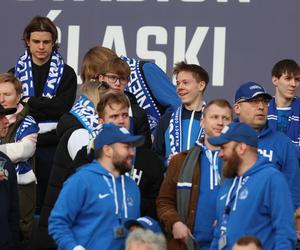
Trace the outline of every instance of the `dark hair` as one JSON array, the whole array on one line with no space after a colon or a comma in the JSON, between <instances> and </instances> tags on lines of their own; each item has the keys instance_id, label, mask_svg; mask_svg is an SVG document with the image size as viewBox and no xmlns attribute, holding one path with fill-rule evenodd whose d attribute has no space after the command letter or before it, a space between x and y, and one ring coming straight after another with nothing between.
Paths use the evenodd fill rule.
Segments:
<instances>
[{"instance_id":1,"label":"dark hair","mask_svg":"<svg viewBox=\"0 0 300 250\"><path fill-rule=\"evenodd\" d=\"M206 105L205 106L202 113L203 113L203 116L205 116L209 107L213 105L217 105L217 106L222 108L226 108L230 109L231 113L231 117L233 117L233 109L229 102L227 100L223 99L216 99L212 100Z\"/></svg>"},{"instance_id":2,"label":"dark hair","mask_svg":"<svg viewBox=\"0 0 300 250\"><path fill-rule=\"evenodd\" d=\"M57 29L54 23L47 17L39 16L35 16L29 23L25 28L23 34L23 38L25 45L25 47L29 47L27 45L27 41L30 40L30 36L32 32L41 32L43 31L51 33L52 38L54 46L53 48L55 51L59 47L57 43L58 35Z\"/></svg>"},{"instance_id":3,"label":"dark hair","mask_svg":"<svg viewBox=\"0 0 300 250\"><path fill-rule=\"evenodd\" d=\"M242 246L246 246L252 244L254 244L259 250L263 250L262 245L259 239L254 236L244 236L240 238L236 243L238 245Z\"/></svg>"},{"instance_id":4,"label":"dark hair","mask_svg":"<svg viewBox=\"0 0 300 250\"><path fill-rule=\"evenodd\" d=\"M300 70L299 66L296 61L295 61L291 59L285 59L278 62L273 66L272 71L272 76L279 78L285 73L290 76L293 76L300 75Z\"/></svg>"},{"instance_id":5,"label":"dark hair","mask_svg":"<svg viewBox=\"0 0 300 250\"><path fill-rule=\"evenodd\" d=\"M186 71L191 72L193 76L198 82L200 81L204 81L205 83L205 89L209 81L209 75L207 71L205 69L198 65L194 64L188 64L183 61L180 62L176 63L174 68L173 71L173 75L178 75L178 73L182 71Z\"/></svg>"},{"instance_id":6,"label":"dark hair","mask_svg":"<svg viewBox=\"0 0 300 250\"><path fill-rule=\"evenodd\" d=\"M98 104L97 105L97 112L100 118L103 118L104 116L104 111L106 106L110 106L110 108L113 103L116 103L124 105L124 107L128 107L129 109L129 100L126 94L116 91L109 91L102 96Z\"/></svg>"},{"instance_id":7,"label":"dark hair","mask_svg":"<svg viewBox=\"0 0 300 250\"><path fill-rule=\"evenodd\" d=\"M3 83L9 82L10 83L13 85L16 91L17 95L21 95L22 93L22 84L19 79L16 78L13 74L9 73L4 73L0 74L0 84Z\"/></svg>"},{"instance_id":8,"label":"dark hair","mask_svg":"<svg viewBox=\"0 0 300 250\"><path fill-rule=\"evenodd\" d=\"M128 64L120 58L119 57L115 57L109 60L104 63L102 68L99 73L103 75L107 73L112 73L116 74L120 76L124 76L128 78L129 80L130 74L130 68Z\"/></svg>"},{"instance_id":9,"label":"dark hair","mask_svg":"<svg viewBox=\"0 0 300 250\"><path fill-rule=\"evenodd\" d=\"M93 79L99 80L98 79L100 73L100 71L103 67L103 64L107 61L113 59L111 58L118 57L116 53L110 49L105 47L96 46L96 47L91 48L85 55L82 62L81 71L80 75L83 83L84 83Z\"/></svg>"}]
</instances>

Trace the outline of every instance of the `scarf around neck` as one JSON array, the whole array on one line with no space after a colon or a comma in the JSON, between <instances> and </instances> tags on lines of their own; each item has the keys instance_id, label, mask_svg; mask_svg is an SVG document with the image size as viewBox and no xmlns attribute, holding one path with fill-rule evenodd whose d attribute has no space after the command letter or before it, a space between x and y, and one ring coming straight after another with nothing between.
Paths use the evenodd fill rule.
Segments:
<instances>
[{"instance_id":1,"label":"scarf around neck","mask_svg":"<svg viewBox=\"0 0 300 250\"><path fill-rule=\"evenodd\" d=\"M54 97L58 88L63 74L64 68L64 61L61 55L57 51L53 51L51 58L50 66L48 76L44 84L42 96L50 98ZM32 69L32 59L30 55L26 49L24 54L20 57L15 67L15 74L16 78L20 79L22 83L22 97L30 97L35 95L35 91L34 87Z\"/></svg>"}]
</instances>

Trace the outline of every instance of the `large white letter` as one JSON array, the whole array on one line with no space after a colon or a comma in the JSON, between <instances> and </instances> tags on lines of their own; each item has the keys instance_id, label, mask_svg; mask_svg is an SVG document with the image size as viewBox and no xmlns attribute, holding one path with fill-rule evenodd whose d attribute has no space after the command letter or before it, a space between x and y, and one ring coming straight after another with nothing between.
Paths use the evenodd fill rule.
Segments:
<instances>
[{"instance_id":1,"label":"large white letter","mask_svg":"<svg viewBox=\"0 0 300 250\"><path fill-rule=\"evenodd\" d=\"M125 46L125 42L123 32L122 26L107 26L103 40L102 46L109 48L113 48L113 43L115 46L115 52L119 55L127 55Z\"/></svg>"},{"instance_id":2,"label":"large white letter","mask_svg":"<svg viewBox=\"0 0 300 250\"><path fill-rule=\"evenodd\" d=\"M187 63L200 64L198 60L197 55L200 49L209 29L209 27L197 27L197 28L187 49L186 51L186 27L175 27L174 36L174 53L173 62L175 63L181 61L186 61Z\"/></svg>"},{"instance_id":3,"label":"large white letter","mask_svg":"<svg viewBox=\"0 0 300 250\"><path fill-rule=\"evenodd\" d=\"M165 53L164 53L160 51L149 51L148 48L148 37L152 35L156 37L155 38L156 44L167 44L167 31L164 27L158 26L144 26L139 29L137 33L137 37L136 50L137 56L142 59L154 59L156 64L160 67L162 68L162 70L166 71L167 60L166 57Z\"/></svg>"},{"instance_id":4,"label":"large white letter","mask_svg":"<svg viewBox=\"0 0 300 250\"><path fill-rule=\"evenodd\" d=\"M214 41L213 60L212 81L212 85L215 86L224 86L224 77L225 57L226 37L226 28L224 27L215 27L214 30Z\"/></svg>"},{"instance_id":5,"label":"large white letter","mask_svg":"<svg viewBox=\"0 0 300 250\"><path fill-rule=\"evenodd\" d=\"M79 42L80 30L80 26L76 25L70 25L68 28L68 40L67 59L67 63L74 69L77 74L78 71L78 67L79 47ZM79 75L77 75L77 76L78 83L82 83L81 82Z\"/></svg>"},{"instance_id":6,"label":"large white letter","mask_svg":"<svg viewBox=\"0 0 300 250\"><path fill-rule=\"evenodd\" d=\"M52 21L54 21L62 11L63 10L50 10L46 16ZM60 28L56 26L58 34L57 44L58 42L60 45L61 41L61 32Z\"/></svg>"}]
</instances>

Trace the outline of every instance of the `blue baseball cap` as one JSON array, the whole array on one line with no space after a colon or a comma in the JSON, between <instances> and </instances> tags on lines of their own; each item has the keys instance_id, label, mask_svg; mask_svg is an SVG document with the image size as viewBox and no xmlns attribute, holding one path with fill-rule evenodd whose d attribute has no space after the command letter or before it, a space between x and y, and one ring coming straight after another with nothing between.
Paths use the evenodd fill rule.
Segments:
<instances>
[{"instance_id":1,"label":"blue baseball cap","mask_svg":"<svg viewBox=\"0 0 300 250\"><path fill-rule=\"evenodd\" d=\"M272 99L272 97L270 94L266 93L264 89L261 85L254 82L246 82L239 87L235 94L235 103L241 100L249 100L258 96L263 96L267 99Z\"/></svg>"},{"instance_id":2,"label":"blue baseball cap","mask_svg":"<svg viewBox=\"0 0 300 250\"><path fill-rule=\"evenodd\" d=\"M146 217L141 217L137 219L131 219L127 220L124 224L125 228L129 229L128 230L133 226L138 226L143 228L144 229L153 231L155 233L162 233L161 229L158 222L152 218L148 216L144 216Z\"/></svg>"},{"instance_id":3,"label":"blue baseball cap","mask_svg":"<svg viewBox=\"0 0 300 250\"><path fill-rule=\"evenodd\" d=\"M222 145L227 143L231 141L242 142L246 144L257 148L258 144L258 133L252 128L248 125L244 123L238 122L234 122L224 127L220 135L219 136L211 137L208 138L209 143L213 145Z\"/></svg>"},{"instance_id":4,"label":"blue baseball cap","mask_svg":"<svg viewBox=\"0 0 300 250\"><path fill-rule=\"evenodd\" d=\"M104 123L101 128L99 132L94 141L94 148L95 152L101 148L105 145L109 145L115 143L128 143L132 144L132 146L136 147L142 145L144 142L144 137L143 135L139 135L135 136L131 134L130 133L126 128L115 125L112 123Z\"/></svg>"}]
</instances>

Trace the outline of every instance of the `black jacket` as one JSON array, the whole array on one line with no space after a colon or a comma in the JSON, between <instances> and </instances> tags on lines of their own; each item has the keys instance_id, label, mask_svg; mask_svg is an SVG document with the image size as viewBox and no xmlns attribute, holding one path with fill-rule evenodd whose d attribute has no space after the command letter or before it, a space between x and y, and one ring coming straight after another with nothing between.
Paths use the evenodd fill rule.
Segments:
<instances>
[{"instance_id":1,"label":"black jacket","mask_svg":"<svg viewBox=\"0 0 300 250\"><path fill-rule=\"evenodd\" d=\"M49 247L49 248L55 246L55 244L51 237L48 233L48 219L50 215L51 211L54 206L60 192L65 181L74 171L72 163L72 159L69 154L67 147L68 141L71 135L74 131L78 129L83 128L83 125L78 121L76 117L69 113L65 113L59 121L57 128L57 134L60 139L56 151L53 162L53 166L51 172L48 183L47 191L45 197L44 203L41 210L37 233L34 242L34 246L37 248L41 248L42 246Z\"/></svg>"},{"instance_id":2,"label":"black jacket","mask_svg":"<svg viewBox=\"0 0 300 250\"><path fill-rule=\"evenodd\" d=\"M16 176L15 167L4 153L0 152L0 169L4 171L6 176L7 176L7 180L0 180L0 242L0 250L16 249L18 248L19 240L19 205L17 185L17 181Z\"/></svg>"}]
</instances>

